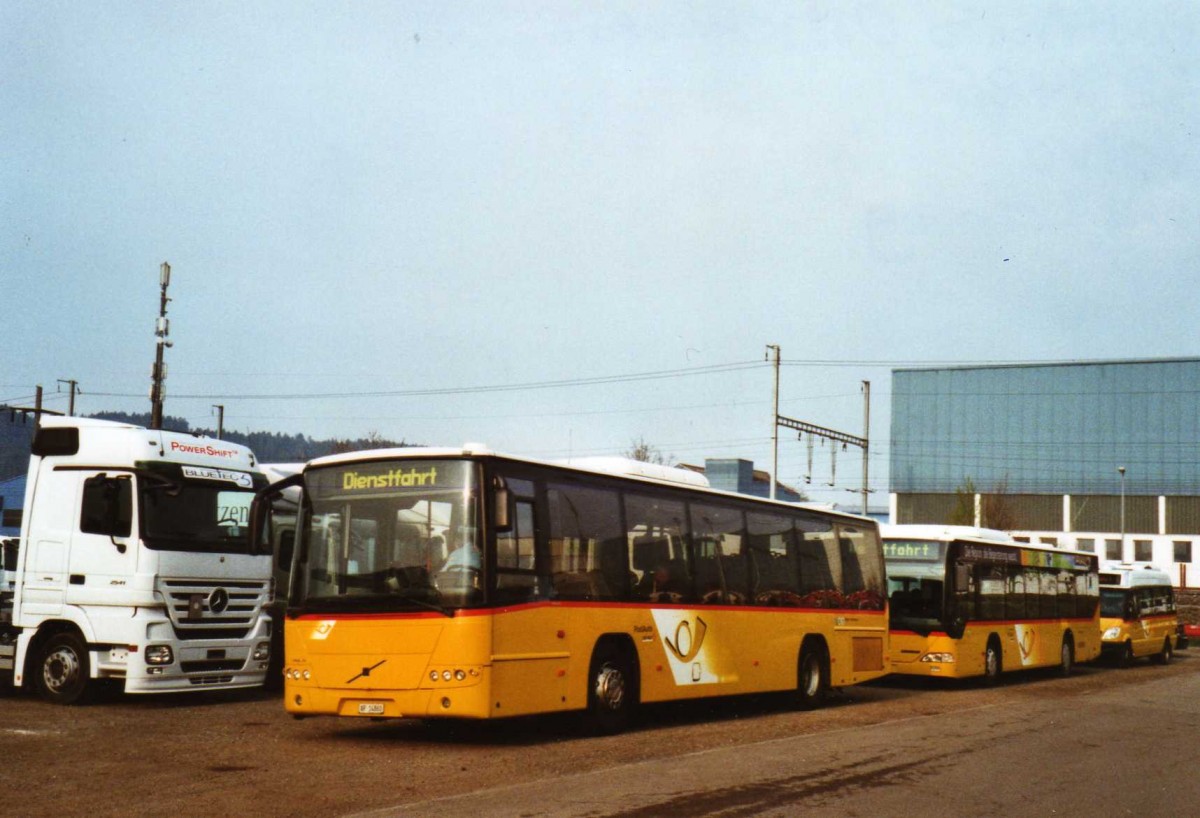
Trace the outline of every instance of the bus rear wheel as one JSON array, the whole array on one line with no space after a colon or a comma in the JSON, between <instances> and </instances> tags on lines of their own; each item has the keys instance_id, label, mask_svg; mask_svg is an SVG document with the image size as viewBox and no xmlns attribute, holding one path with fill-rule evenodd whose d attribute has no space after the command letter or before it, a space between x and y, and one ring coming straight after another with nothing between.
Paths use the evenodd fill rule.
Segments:
<instances>
[{"instance_id":1,"label":"bus rear wheel","mask_svg":"<svg viewBox=\"0 0 1200 818\"><path fill-rule=\"evenodd\" d=\"M1074 666L1074 646L1072 637L1068 634L1063 640L1060 652L1060 664L1059 669L1061 675L1066 676L1070 675Z\"/></svg>"},{"instance_id":2,"label":"bus rear wheel","mask_svg":"<svg viewBox=\"0 0 1200 818\"><path fill-rule=\"evenodd\" d=\"M997 641L993 638L988 643L985 652L984 661L984 680L986 684L993 685L998 683L1003 669L1002 664L1003 664L1001 648Z\"/></svg>"},{"instance_id":3,"label":"bus rear wheel","mask_svg":"<svg viewBox=\"0 0 1200 818\"><path fill-rule=\"evenodd\" d=\"M1154 655L1153 659L1155 663L1164 665L1169 663L1173 657L1173 650L1170 639L1169 637L1164 640L1163 648L1162 651Z\"/></svg>"},{"instance_id":4,"label":"bus rear wheel","mask_svg":"<svg viewBox=\"0 0 1200 818\"><path fill-rule=\"evenodd\" d=\"M818 645L806 645L802 650L798 667L798 683L796 703L799 708L807 710L819 708L824 703L829 685L829 672L825 652Z\"/></svg>"},{"instance_id":5,"label":"bus rear wheel","mask_svg":"<svg viewBox=\"0 0 1200 818\"><path fill-rule=\"evenodd\" d=\"M34 677L35 685L41 698L49 702L68 705L85 703L88 694L90 670L88 654L83 640L73 632L63 632L49 638L39 652Z\"/></svg>"}]
</instances>

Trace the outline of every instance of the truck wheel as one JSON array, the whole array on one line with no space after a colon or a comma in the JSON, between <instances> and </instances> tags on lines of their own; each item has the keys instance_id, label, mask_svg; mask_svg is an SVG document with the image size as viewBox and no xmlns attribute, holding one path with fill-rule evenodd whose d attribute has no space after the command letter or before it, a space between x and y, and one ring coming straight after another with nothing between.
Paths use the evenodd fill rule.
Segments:
<instances>
[{"instance_id":1,"label":"truck wheel","mask_svg":"<svg viewBox=\"0 0 1200 818\"><path fill-rule=\"evenodd\" d=\"M64 632L53 636L46 641L38 655L34 676L35 685L41 698L49 702L67 705L84 703L91 689L89 659L85 644L79 636L71 632Z\"/></svg>"}]
</instances>

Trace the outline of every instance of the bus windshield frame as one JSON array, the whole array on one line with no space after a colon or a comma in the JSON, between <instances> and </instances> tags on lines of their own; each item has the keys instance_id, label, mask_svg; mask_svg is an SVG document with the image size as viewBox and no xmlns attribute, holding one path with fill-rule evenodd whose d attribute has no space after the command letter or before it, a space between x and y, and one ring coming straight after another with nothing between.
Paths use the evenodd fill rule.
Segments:
<instances>
[{"instance_id":1,"label":"bus windshield frame","mask_svg":"<svg viewBox=\"0 0 1200 818\"><path fill-rule=\"evenodd\" d=\"M479 463L466 459L395 458L334 464L306 470L291 570L288 613L395 613L432 610L448 615L455 609L484 605L487 572L482 550Z\"/></svg>"}]
</instances>

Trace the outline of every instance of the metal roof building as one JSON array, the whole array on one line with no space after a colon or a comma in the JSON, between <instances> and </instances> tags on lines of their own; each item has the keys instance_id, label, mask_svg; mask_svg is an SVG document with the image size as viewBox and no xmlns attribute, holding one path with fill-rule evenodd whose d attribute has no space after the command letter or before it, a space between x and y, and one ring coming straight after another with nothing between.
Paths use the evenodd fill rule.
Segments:
<instances>
[{"instance_id":1,"label":"metal roof building","mask_svg":"<svg viewBox=\"0 0 1200 818\"><path fill-rule=\"evenodd\" d=\"M1155 564L1191 563L1191 554L1200 550L1200 357L1041 364L893 370L890 456L891 518L898 523L947 523L952 521L995 526L1000 515L1007 530L1030 532L1032 537L1085 547L1104 540L1109 558L1128 559L1152 554ZM1123 530L1143 546L1114 544L1112 535ZM961 520L963 504L973 501L975 520ZM1167 551L1186 560L1165 559Z\"/></svg>"}]
</instances>

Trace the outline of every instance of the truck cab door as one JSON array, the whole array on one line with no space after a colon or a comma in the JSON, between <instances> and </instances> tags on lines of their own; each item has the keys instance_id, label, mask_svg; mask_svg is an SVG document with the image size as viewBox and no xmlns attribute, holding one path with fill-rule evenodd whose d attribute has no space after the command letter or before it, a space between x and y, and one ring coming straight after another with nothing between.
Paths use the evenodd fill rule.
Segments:
<instances>
[{"instance_id":1,"label":"truck cab door","mask_svg":"<svg viewBox=\"0 0 1200 818\"><path fill-rule=\"evenodd\" d=\"M120 601L113 598L124 592L132 578L137 557L133 532L133 477L127 474L101 473L84 477L81 491L80 510L76 527L72 535L67 575L66 602L81 604L101 604Z\"/></svg>"}]
</instances>

